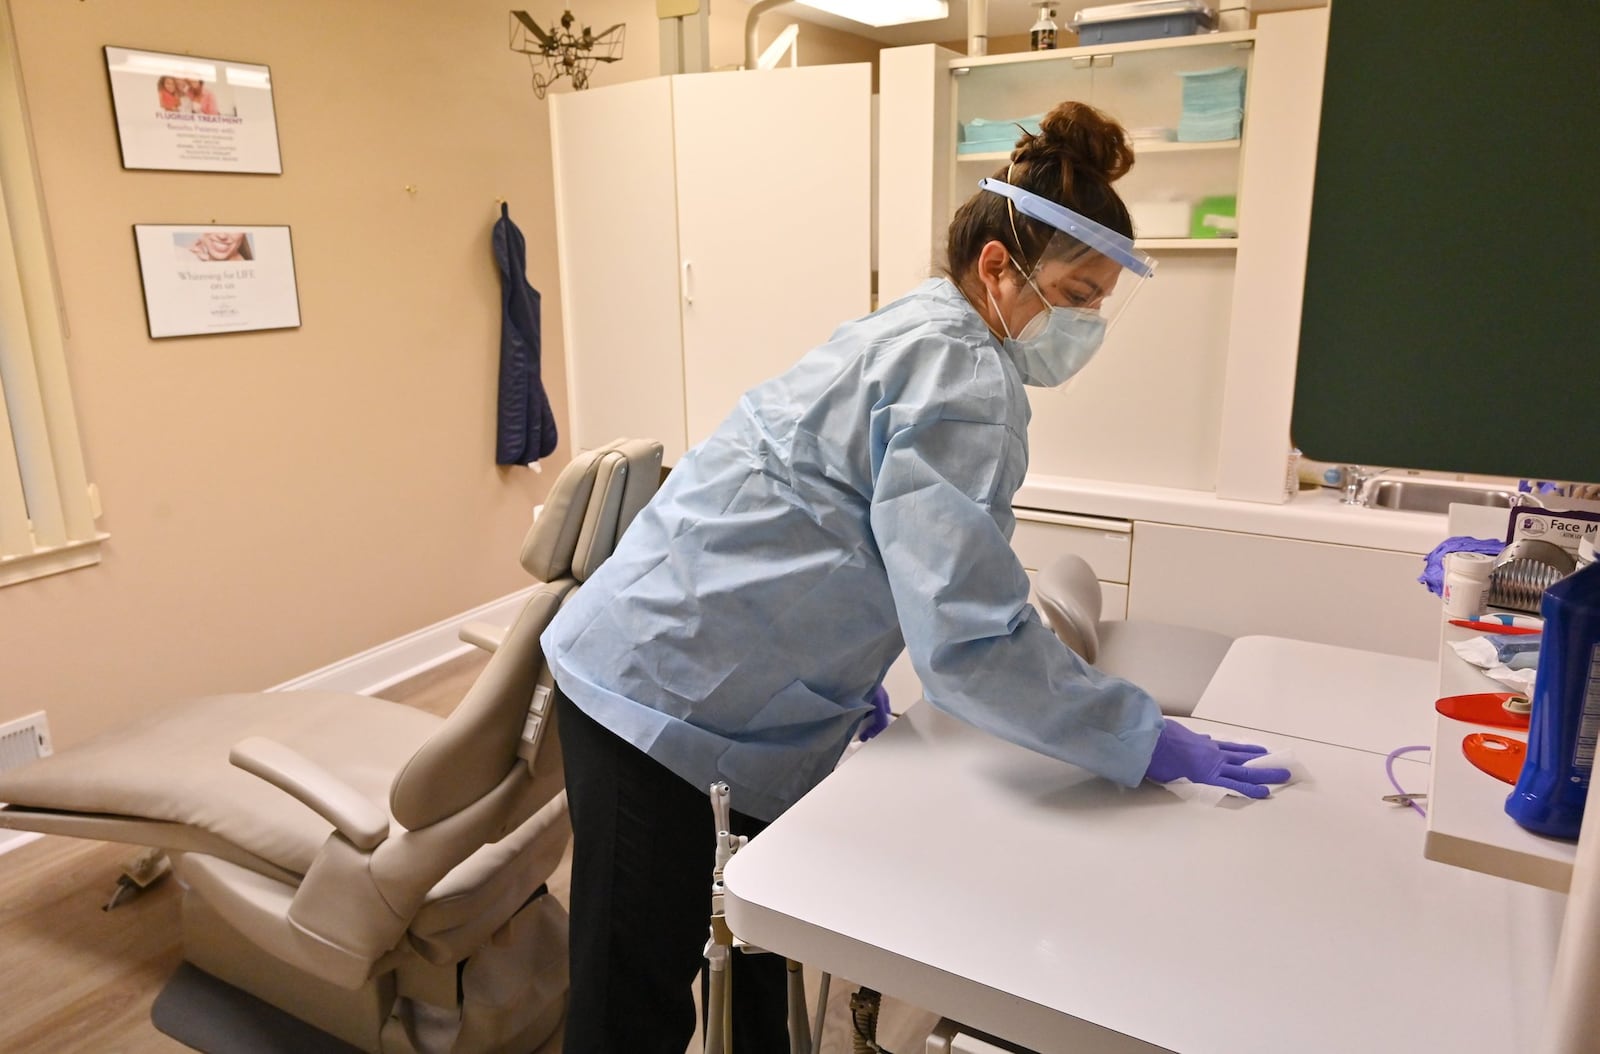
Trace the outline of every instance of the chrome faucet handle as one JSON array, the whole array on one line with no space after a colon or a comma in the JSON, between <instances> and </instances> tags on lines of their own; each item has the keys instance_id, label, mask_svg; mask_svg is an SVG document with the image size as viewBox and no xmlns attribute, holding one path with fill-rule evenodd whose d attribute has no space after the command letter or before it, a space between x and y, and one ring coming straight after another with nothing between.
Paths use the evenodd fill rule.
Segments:
<instances>
[{"instance_id":1,"label":"chrome faucet handle","mask_svg":"<svg viewBox=\"0 0 1600 1054\"><path fill-rule=\"evenodd\" d=\"M1358 465L1343 465L1343 503L1351 505L1362 505L1362 488L1371 476Z\"/></svg>"}]
</instances>

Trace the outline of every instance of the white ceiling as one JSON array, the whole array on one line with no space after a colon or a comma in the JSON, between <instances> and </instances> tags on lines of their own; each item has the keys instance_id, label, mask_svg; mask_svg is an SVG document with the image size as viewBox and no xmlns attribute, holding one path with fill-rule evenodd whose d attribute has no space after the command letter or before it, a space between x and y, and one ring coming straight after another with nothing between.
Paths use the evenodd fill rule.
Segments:
<instances>
[{"instance_id":1,"label":"white ceiling","mask_svg":"<svg viewBox=\"0 0 1600 1054\"><path fill-rule=\"evenodd\" d=\"M967 36L967 0L948 0L949 15L943 20L880 28L876 28L841 18L792 2L773 8L771 16L811 22L877 41L886 46L901 46L925 43L963 41ZM1026 34L1037 18L1038 3L1027 0L989 0L988 35L993 38ZM1118 0L1067 0L1053 4L1056 24L1064 29L1080 8L1112 3ZM1249 6L1255 12L1307 7L1324 6L1329 0L1250 0ZM1210 0L1212 7L1217 6L1216 0Z\"/></svg>"}]
</instances>

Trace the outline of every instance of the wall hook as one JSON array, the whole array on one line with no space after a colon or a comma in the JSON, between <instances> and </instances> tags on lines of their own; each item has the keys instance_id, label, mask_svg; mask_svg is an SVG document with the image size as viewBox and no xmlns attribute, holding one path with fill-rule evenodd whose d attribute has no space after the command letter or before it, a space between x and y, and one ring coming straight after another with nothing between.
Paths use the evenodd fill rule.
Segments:
<instances>
[{"instance_id":1,"label":"wall hook","mask_svg":"<svg viewBox=\"0 0 1600 1054\"><path fill-rule=\"evenodd\" d=\"M414 184L405 184L403 187L404 191L411 195L415 195L419 188Z\"/></svg>"}]
</instances>

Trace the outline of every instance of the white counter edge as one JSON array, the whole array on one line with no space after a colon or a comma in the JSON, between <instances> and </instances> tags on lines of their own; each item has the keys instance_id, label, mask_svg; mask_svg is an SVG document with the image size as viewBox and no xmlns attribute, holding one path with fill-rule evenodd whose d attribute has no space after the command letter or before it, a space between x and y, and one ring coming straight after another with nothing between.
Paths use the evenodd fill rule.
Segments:
<instances>
[{"instance_id":1,"label":"white counter edge","mask_svg":"<svg viewBox=\"0 0 1600 1054\"><path fill-rule=\"evenodd\" d=\"M1213 492L1055 476L1028 475L1012 501L1019 515L1025 516L1027 509L1141 521L1426 555L1448 535L1448 520L1445 514L1407 512L1345 505L1330 490L1301 491L1288 503L1277 505L1220 498Z\"/></svg>"}]
</instances>

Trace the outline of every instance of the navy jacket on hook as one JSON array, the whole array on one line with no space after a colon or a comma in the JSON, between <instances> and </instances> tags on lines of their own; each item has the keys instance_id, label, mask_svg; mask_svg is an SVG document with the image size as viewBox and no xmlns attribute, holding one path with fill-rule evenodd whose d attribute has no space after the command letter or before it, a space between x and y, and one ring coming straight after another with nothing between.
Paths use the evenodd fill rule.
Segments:
<instances>
[{"instance_id":1,"label":"navy jacket on hook","mask_svg":"<svg viewBox=\"0 0 1600 1054\"><path fill-rule=\"evenodd\" d=\"M550 455L557 445L557 428L541 378L540 295L526 280L526 248L524 235L510 219L507 204L501 203L501 216L493 228L493 247L501 278L503 319L500 358L496 462L501 465L530 464Z\"/></svg>"}]
</instances>

